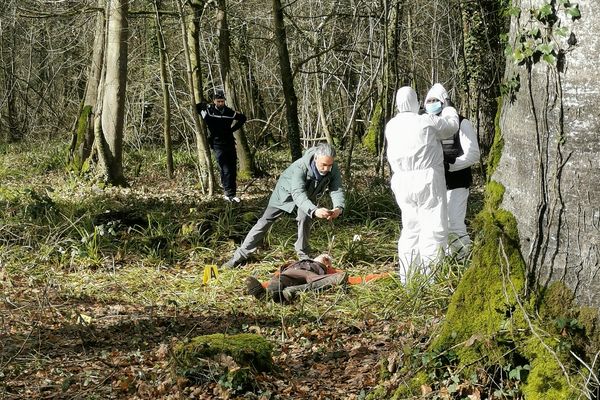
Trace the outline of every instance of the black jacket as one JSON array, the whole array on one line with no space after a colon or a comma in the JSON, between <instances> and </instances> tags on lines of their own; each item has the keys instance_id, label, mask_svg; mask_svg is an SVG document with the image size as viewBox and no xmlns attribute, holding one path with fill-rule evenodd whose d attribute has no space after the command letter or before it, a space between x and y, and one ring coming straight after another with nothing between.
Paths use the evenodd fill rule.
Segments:
<instances>
[{"instance_id":1,"label":"black jacket","mask_svg":"<svg viewBox=\"0 0 600 400\"><path fill-rule=\"evenodd\" d=\"M444 162L445 166L448 164L453 164L457 158L464 154L460 141L460 125L464 117L459 115L459 128L452 138L447 140L443 140L442 144L444 156ZM446 186L448 190L460 188L469 188L472 183L472 176L471 167L451 172L445 167L445 171Z\"/></svg>"},{"instance_id":2,"label":"black jacket","mask_svg":"<svg viewBox=\"0 0 600 400\"><path fill-rule=\"evenodd\" d=\"M247 119L245 115L225 106L220 110L213 104L199 103L195 106L197 111L206 122L209 132L208 142L212 146L218 146L235 145L235 140L233 134L236 130L240 129Z\"/></svg>"}]
</instances>

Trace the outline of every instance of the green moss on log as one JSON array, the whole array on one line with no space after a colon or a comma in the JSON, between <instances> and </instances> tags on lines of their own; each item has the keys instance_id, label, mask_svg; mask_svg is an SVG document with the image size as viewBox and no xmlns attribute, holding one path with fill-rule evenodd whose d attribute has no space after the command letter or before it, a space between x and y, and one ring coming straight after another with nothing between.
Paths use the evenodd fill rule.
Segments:
<instances>
[{"instance_id":1,"label":"green moss on log","mask_svg":"<svg viewBox=\"0 0 600 400\"><path fill-rule=\"evenodd\" d=\"M232 381L240 378L238 371L242 371L245 377L250 372L270 371L273 367L272 360L272 344L259 335L245 333L236 335L216 334L195 337L188 342L179 344L174 347L172 361L172 367L175 375L185 377L197 381L215 380ZM237 372L236 376L231 374Z\"/></svg>"}]
</instances>

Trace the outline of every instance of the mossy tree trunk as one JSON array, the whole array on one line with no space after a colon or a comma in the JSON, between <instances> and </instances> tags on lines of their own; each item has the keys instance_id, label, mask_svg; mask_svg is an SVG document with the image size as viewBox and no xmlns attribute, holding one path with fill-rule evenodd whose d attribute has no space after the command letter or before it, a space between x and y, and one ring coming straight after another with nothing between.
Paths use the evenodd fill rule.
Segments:
<instances>
[{"instance_id":1,"label":"mossy tree trunk","mask_svg":"<svg viewBox=\"0 0 600 400\"><path fill-rule=\"evenodd\" d=\"M490 370L517 365L528 366L528 376L520 384L520 394L529 399L568 399L588 396L600 383L589 368L595 361L598 349L597 333L600 279L598 272L600 252L594 243L600 236L597 227L600 199L597 178L600 147L597 136L600 124L596 95L588 91L590 77L598 75L594 55L600 51L600 44L595 38L600 23L593 16L600 12L600 3L588 2L580 8L578 4L561 2L552 7L540 0L513 9L502 108L489 157L485 208L478 216L473 231L478 232L472 261L453 296L444 325L432 347L437 351L455 351L458 355L459 369L467 374L475 368ZM574 312L573 298L581 304L597 307L591 314L585 307ZM569 288L556 293L557 283Z\"/></svg>"},{"instance_id":2,"label":"mossy tree trunk","mask_svg":"<svg viewBox=\"0 0 600 400\"><path fill-rule=\"evenodd\" d=\"M107 12L105 0L98 0L97 6L98 10L96 14L96 22L91 63L88 72L88 76L83 103L75 125L75 129L69 151L69 163L71 168L75 171L80 172L87 169L85 165L89 165L89 159L92 153L94 141L94 115L97 111L96 104L98 97L98 90L101 77L104 58L106 23L105 15Z\"/></svg>"},{"instance_id":3,"label":"mossy tree trunk","mask_svg":"<svg viewBox=\"0 0 600 400\"><path fill-rule=\"evenodd\" d=\"M398 43L400 28L400 20L401 2L394 0L383 0L385 20L382 72L382 77L380 89L380 94L372 117L367 140L378 154L378 160L376 164L376 169L382 176L384 173L385 147L384 132L385 124L394 115L395 93L398 88L399 81L398 76Z\"/></svg>"},{"instance_id":4,"label":"mossy tree trunk","mask_svg":"<svg viewBox=\"0 0 600 400\"><path fill-rule=\"evenodd\" d=\"M507 14L505 1L474 2L460 0L459 5L461 9L462 23L463 50L459 59L459 63L463 80L463 101L460 105L463 115L472 121L477 132L481 151L482 166L490 150L495 130L495 118L498 107L498 99L500 95L500 86L506 63L501 35L508 31L510 19Z\"/></svg>"}]
</instances>

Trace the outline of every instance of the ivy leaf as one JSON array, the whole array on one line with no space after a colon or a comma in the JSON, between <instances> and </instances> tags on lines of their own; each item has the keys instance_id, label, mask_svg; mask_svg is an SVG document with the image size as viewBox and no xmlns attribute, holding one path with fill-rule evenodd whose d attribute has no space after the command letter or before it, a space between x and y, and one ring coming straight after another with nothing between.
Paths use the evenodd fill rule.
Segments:
<instances>
[{"instance_id":1,"label":"ivy leaf","mask_svg":"<svg viewBox=\"0 0 600 400\"><path fill-rule=\"evenodd\" d=\"M569 29L566 27L558 27L554 31L557 36L564 37L568 36Z\"/></svg>"},{"instance_id":2,"label":"ivy leaf","mask_svg":"<svg viewBox=\"0 0 600 400\"><path fill-rule=\"evenodd\" d=\"M566 14L570 16L573 21L577 20L581 18L581 14L579 8L579 4L576 4L566 9Z\"/></svg>"},{"instance_id":3,"label":"ivy leaf","mask_svg":"<svg viewBox=\"0 0 600 400\"><path fill-rule=\"evenodd\" d=\"M538 10L537 17L538 20L542 20L546 17L552 14L553 14L553 10L551 4L546 4L543 6Z\"/></svg>"},{"instance_id":4,"label":"ivy leaf","mask_svg":"<svg viewBox=\"0 0 600 400\"><path fill-rule=\"evenodd\" d=\"M520 7L512 6L507 9L506 12L509 16L519 17L521 12L521 8Z\"/></svg>"},{"instance_id":5,"label":"ivy leaf","mask_svg":"<svg viewBox=\"0 0 600 400\"><path fill-rule=\"evenodd\" d=\"M513 55L512 55L515 62L516 63L521 63L525 57L520 48L517 48L513 53Z\"/></svg>"},{"instance_id":6,"label":"ivy leaf","mask_svg":"<svg viewBox=\"0 0 600 400\"><path fill-rule=\"evenodd\" d=\"M542 58L543 60L549 64L553 65L555 64L556 58L554 55L550 54L544 54Z\"/></svg>"},{"instance_id":7,"label":"ivy leaf","mask_svg":"<svg viewBox=\"0 0 600 400\"><path fill-rule=\"evenodd\" d=\"M536 49L537 50L544 54L551 54L553 50L553 46L552 45L548 43L544 43L537 46Z\"/></svg>"},{"instance_id":8,"label":"ivy leaf","mask_svg":"<svg viewBox=\"0 0 600 400\"><path fill-rule=\"evenodd\" d=\"M509 373L509 379L514 380L520 380L520 367L516 367L518 368L512 369Z\"/></svg>"}]
</instances>

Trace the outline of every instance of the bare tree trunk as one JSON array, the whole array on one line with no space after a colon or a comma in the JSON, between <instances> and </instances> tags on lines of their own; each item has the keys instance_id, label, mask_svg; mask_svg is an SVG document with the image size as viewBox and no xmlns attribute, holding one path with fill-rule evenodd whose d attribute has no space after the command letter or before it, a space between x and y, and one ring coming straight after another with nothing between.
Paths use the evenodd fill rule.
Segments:
<instances>
[{"instance_id":1,"label":"bare tree trunk","mask_svg":"<svg viewBox=\"0 0 600 400\"><path fill-rule=\"evenodd\" d=\"M334 140L328 125L323 103L323 94L325 91L321 86L320 82L320 78L321 74L315 74L315 92L317 107L319 118L321 122L321 126L325 135L327 142L332 145L334 144ZM317 57L315 60L316 71L320 71L320 57Z\"/></svg>"},{"instance_id":2,"label":"bare tree trunk","mask_svg":"<svg viewBox=\"0 0 600 400\"><path fill-rule=\"evenodd\" d=\"M102 135L104 139L98 146L103 148L99 153L100 169L105 181L115 185L125 185L126 181L123 173L122 158L122 150L125 109L125 96L127 76L127 60L128 0L111 0L109 9L106 54L106 71L104 85L104 91L101 120L102 124Z\"/></svg>"},{"instance_id":3,"label":"bare tree trunk","mask_svg":"<svg viewBox=\"0 0 600 400\"><path fill-rule=\"evenodd\" d=\"M76 171L81 172L85 164L92 152L94 141L94 114L96 111L96 104L104 59L106 25L105 12L107 12L105 0L98 0L97 5L98 9L97 13L92 56L92 61L88 71L88 76L83 103L75 127L69 157L71 167Z\"/></svg>"},{"instance_id":4,"label":"bare tree trunk","mask_svg":"<svg viewBox=\"0 0 600 400\"><path fill-rule=\"evenodd\" d=\"M241 70L241 74L244 78L241 84L244 89L245 107L244 112L249 119L255 118L262 121L266 121L268 117L255 75L249 56L253 49L249 46L248 39L247 25L242 25L239 41L238 60ZM246 132L249 132L255 143L255 149L259 142L269 143L275 141L269 129L260 141L258 133L260 129L249 127L247 123L244 127Z\"/></svg>"},{"instance_id":5,"label":"bare tree trunk","mask_svg":"<svg viewBox=\"0 0 600 400\"><path fill-rule=\"evenodd\" d=\"M181 0L177 0L177 4L180 16L183 41L183 45L186 61L191 113L194 122L198 159L200 167L200 182L203 187L207 189L208 195L212 196L214 193L214 176L206 134L206 128L195 109L195 104L203 98L201 92L201 82L199 64L198 23L196 19L196 15L201 14L204 1L192 1L191 6L193 11L189 21L185 16ZM192 64L194 59L197 64Z\"/></svg>"},{"instance_id":6,"label":"bare tree trunk","mask_svg":"<svg viewBox=\"0 0 600 400\"><path fill-rule=\"evenodd\" d=\"M221 73L221 77L225 87L225 92L231 105L234 110L238 110L240 105L237 96L236 90L231 78L230 45L230 37L227 19L227 7L226 0L218 0L218 6L217 19L219 30L219 57ZM236 140L236 151L238 156L239 168L239 176L247 178L254 176L254 166L244 129L244 126L233 133Z\"/></svg>"},{"instance_id":7,"label":"bare tree trunk","mask_svg":"<svg viewBox=\"0 0 600 400\"><path fill-rule=\"evenodd\" d=\"M15 72L17 68L16 55L16 42L17 37L15 24L17 19L13 19L12 23L7 23L0 26L0 60L7 60L6 64L0 69L0 105L6 104L6 113L0 111L0 121L2 121L0 135L4 129L2 125L7 128L6 135L6 141L11 142L20 140L23 136L17 104L17 78ZM12 9L7 13L14 14L16 10L14 9L15 5L11 4Z\"/></svg>"},{"instance_id":8,"label":"bare tree trunk","mask_svg":"<svg viewBox=\"0 0 600 400\"><path fill-rule=\"evenodd\" d=\"M272 0L273 7L275 40L278 51L281 76L285 101L288 132L288 138L292 160L296 160L302 156L302 149L300 139L300 131L298 115L297 97L295 92L293 78L286 39L286 33L282 6L280 0Z\"/></svg>"},{"instance_id":9,"label":"bare tree trunk","mask_svg":"<svg viewBox=\"0 0 600 400\"><path fill-rule=\"evenodd\" d=\"M163 113L164 111L163 132L167 165L167 175L169 179L172 179L174 170L172 149L171 128L171 109L167 73L166 49L160 18L159 9L161 4L161 0L155 0L154 2L156 30L160 63L160 71L163 100Z\"/></svg>"},{"instance_id":10,"label":"bare tree trunk","mask_svg":"<svg viewBox=\"0 0 600 400\"><path fill-rule=\"evenodd\" d=\"M199 41L200 31L200 27L199 23L203 14L205 4L205 0L190 0L191 15L188 16L186 21L187 25L187 41L189 48L189 56L192 69L192 80L194 101L198 103L206 100L203 95L203 82L200 65L200 46ZM204 123L202 123L205 132L206 134L206 128ZM210 154L207 155L210 161Z\"/></svg>"},{"instance_id":11,"label":"bare tree trunk","mask_svg":"<svg viewBox=\"0 0 600 400\"><path fill-rule=\"evenodd\" d=\"M385 162L385 148L384 131L385 123L393 116L394 94L398 84L396 67L397 49L398 9L400 4L393 0L384 0L384 12L387 17L385 26L383 54L383 78L381 94L382 116L378 140L381 145L379 148L379 160L377 168L383 177Z\"/></svg>"},{"instance_id":12,"label":"bare tree trunk","mask_svg":"<svg viewBox=\"0 0 600 400\"><path fill-rule=\"evenodd\" d=\"M482 165L483 166L492 145L495 129L495 120L500 92L500 84L505 67L505 59L501 40L489 40L493 37L497 37L508 29L509 20L500 9L501 5L496 2L473 2L462 0L460 4L463 23L463 51L462 68L464 72L464 88L467 100L462 108L466 114L476 127L480 144Z\"/></svg>"}]
</instances>

